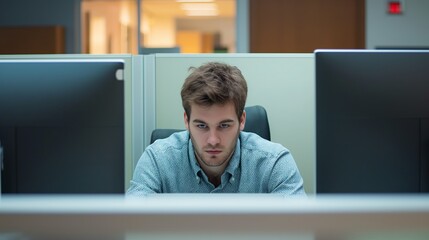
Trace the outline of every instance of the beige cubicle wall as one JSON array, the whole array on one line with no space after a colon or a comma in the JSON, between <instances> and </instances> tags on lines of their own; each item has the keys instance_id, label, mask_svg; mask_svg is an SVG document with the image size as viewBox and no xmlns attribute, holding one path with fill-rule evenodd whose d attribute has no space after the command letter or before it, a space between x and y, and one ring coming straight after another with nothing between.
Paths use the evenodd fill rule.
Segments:
<instances>
[{"instance_id":1,"label":"beige cubicle wall","mask_svg":"<svg viewBox=\"0 0 429 240\"><path fill-rule=\"evenodd\" d=\"M247 105L263 105L267 110L271 131L272 141L280 143L290 149L304 178L306 192L310 194L315 193L315 83L314 78L315 72L313 54L250 54L155 54L155 86L156 90L155 105L156 113L155 128L184 128L183 115L183 109L181 104L180 91L182 83L189 73L189 67L196 66L209 61L218 61L235 65L240 69L247 80L249 89Z\"/></svg>"}]
</instances>

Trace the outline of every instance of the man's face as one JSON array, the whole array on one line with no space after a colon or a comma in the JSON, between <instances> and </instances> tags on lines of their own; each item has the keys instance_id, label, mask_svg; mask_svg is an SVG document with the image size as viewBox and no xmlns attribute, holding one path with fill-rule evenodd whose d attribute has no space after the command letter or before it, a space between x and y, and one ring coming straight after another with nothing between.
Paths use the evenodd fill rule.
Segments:
<instances>
[{"instance_id":1,"label":"man's face","mask_svg":"<svg viewBox=\"0 0 429 240\"><path fill-rule=\"evenodd\" d=\"M195 104L191 105L191 115L189 120L187 117L185 112L184 116L185 124L190 134L193 145L199 162L207 167L221 167L226 165L234 151L239 132L244 128L245 118L245 111L239 120L237 117L234 104L231 102L223 105L201 106Z\"/></svg>"}]
</instances>

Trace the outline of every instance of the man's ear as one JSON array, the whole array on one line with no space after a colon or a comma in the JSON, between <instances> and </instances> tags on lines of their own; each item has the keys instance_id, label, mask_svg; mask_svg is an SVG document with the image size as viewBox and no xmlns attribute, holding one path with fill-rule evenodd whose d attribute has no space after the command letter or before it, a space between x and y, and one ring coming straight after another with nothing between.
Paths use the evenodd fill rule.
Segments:
<instances>
[{"instance_id":1,"label":"man's ear","mask_svg":"<svg viewBox=\"0 0 429 240\"><path fill-rule=\"evenodd\" d=\"M186 129L189 131L189 120L187 116L186 111L184 113L184 121Z\"/></svg>"},{"instance_id":2,"label":"man's ear","mask_svg":"<svg viewBox=\"0 0 429 240\"><path fill-rule=\"evenodd\" d=\"M240 130L242 131L244 129L246 120L246 113L247 112L243 111L242 115L239 120L240 120Z\"/></svg>"}]
</instances>

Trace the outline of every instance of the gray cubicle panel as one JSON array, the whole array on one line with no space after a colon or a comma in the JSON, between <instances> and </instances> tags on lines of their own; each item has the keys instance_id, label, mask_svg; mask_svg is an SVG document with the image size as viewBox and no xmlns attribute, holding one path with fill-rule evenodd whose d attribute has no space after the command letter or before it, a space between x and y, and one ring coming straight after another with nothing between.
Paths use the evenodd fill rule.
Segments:
<instances>
[{"instance_id":1,"label":"gray cubicle panel","mask_svg":"<svg viewBox=\"0 0 429 240\"><path fill-rule=\"evenodd\" d=\"M141 65L142 59L140 56L136 56L129 54L107 54L103 55L81 54L46 54L42 55L34 54L28 54L24 55L4 55L0 56L0 60L14 59L17 60L24 59L29 60L38 59L43 60L66 59L113 59L122 60L124 63L124 70L123 74L124 84L124 88L125 120L125 155L124 170L125 168L124 179L125 189L127 189L132 176L133 166L133 162L137 155L141 154L143 146L136 146L135 143L139 143L138 139L140 139L141 131L135 131L136 125L134 109L136 105L136 95L141 97L143 89L132 87L141 85L142 79L140 76L142 71Z\"/></svg>"},{"instance_id":2,"label":"gray cubicle panel","mask_svg":"<svg viewBox=\"0 0 429 240\"><path fill-rule=\"evenodd\" d=\"M209 61L219 61L234 65L240 68L248 83L249 88L247 105L261 105L266 108L269 119L272 141L280 143L291 150L304 179L306 192L315 193L315 93L314 70L314 59L313 54L179 54L155 54L154 58L156 98L155 103L156 115L156 128L184 128L183 109L181 104L180 91L183 82L189 73L189 67L196 66Z\"/></svg>"}]
</instances>

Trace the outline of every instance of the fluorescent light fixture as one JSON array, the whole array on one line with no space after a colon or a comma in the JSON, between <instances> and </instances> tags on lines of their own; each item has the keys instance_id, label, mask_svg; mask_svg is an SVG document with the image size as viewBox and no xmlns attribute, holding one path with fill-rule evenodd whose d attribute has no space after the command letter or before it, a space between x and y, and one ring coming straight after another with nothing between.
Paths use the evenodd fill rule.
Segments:
<instances>
[{"instance_id":1,"label":"fluorescent light fixture","mask_svg":"<svg viewBox=\"0 0 429 240\"><path fill-rule=\"evenodd\" d=\"M213 3L184 3L182 4L181 5L181 9L185 10L186 11L212 11L217 10L217 5Z\"/></svg>"},{"instance_id":2,"label":"fluorescent light fixture","mask_svg":"<svg viewBox=\"0 0 429 240\"><path fill-rule=\"evenodd\" d=\"M176 0L176 2L183 3L209 3L215 1L213 0Z\"/></svg>"},{"instance_id":3,"label":"fluorescent light fixture","mask_svg":"<svg viewBox=\"0 0 429 240\"><path fill-rule=\"evenodd\" d=\"M196 11L187 11L186 14L188 16L216 16L218 15L218 11L216 10L203 11L199 10L194 10Z\"/></svg>"}]
</instances>

